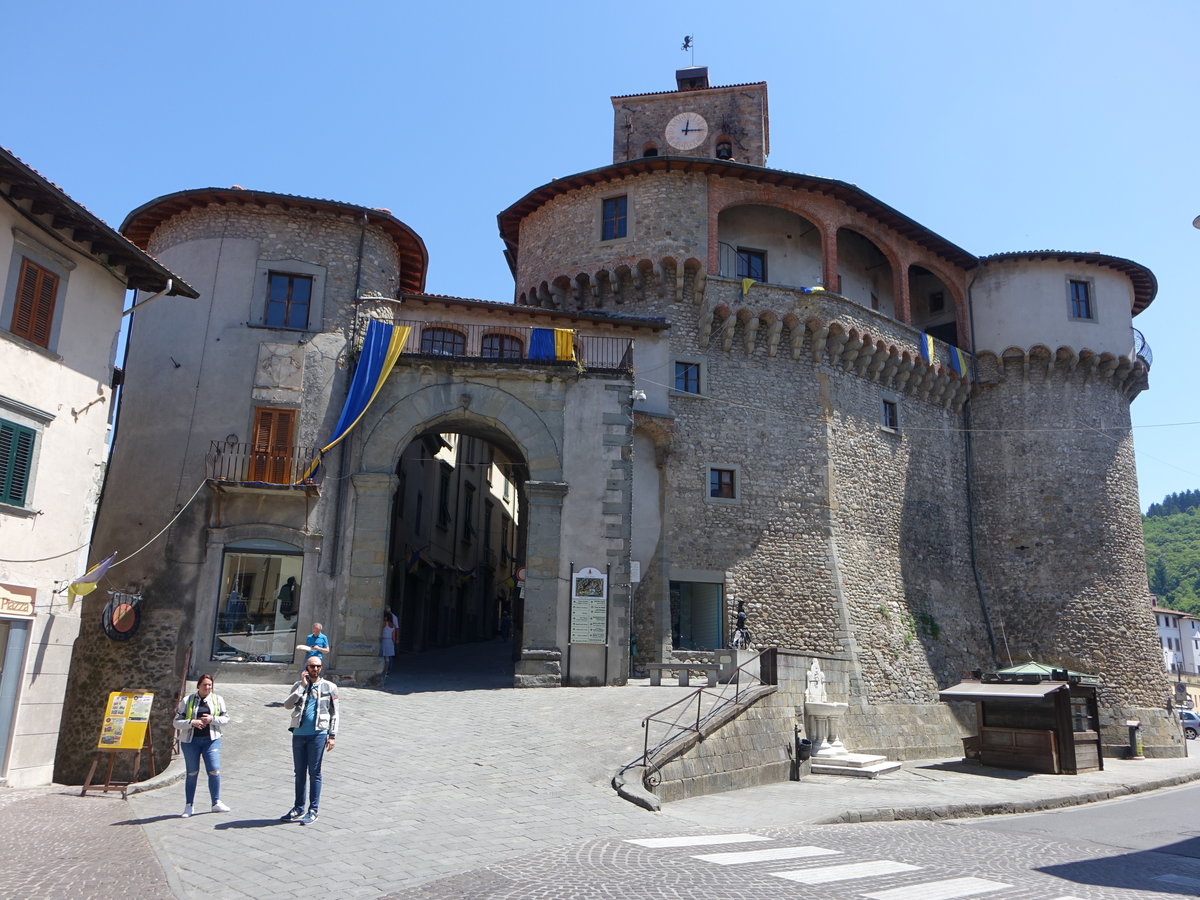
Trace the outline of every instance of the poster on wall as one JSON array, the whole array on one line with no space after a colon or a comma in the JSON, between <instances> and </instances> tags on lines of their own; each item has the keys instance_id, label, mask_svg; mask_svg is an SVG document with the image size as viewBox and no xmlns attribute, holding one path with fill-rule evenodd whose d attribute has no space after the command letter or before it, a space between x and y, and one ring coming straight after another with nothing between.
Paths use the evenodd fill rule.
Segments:
<instances>
[{"instance_id":1,"label":"poster on wall","mask_svg":"<svg viewBox=\"0 0 1200 900\"><path fill-rule=\"evenodd\" d=\"M141 750L144 743L154 694L147 692L110 692L105 709L97 749L122 750Z\"/></svg>"},{"instance_id":2,"label":"poster on wall","mask_svg":"<svg viewBox=\"0 0 1200 900\"><path fill-rule=\"evenodd\" d=\"M607 600L608 577L596 568L584 568L572 576L570 631L570 642L580 644L607 644L607 621L608 617Z\"/></svg>"}]
</instances>

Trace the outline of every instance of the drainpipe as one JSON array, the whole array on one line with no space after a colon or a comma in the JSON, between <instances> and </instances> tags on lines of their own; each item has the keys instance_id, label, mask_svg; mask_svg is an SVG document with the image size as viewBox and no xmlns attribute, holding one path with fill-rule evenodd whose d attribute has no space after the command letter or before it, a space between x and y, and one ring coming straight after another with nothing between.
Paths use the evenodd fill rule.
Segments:
<instances>
[{"instance_id":1,"label":"drainpipe","mask_svg":"<svg viewBox=\"0 0 1200 900\"><path fill-rule=\"evenodd\" d=\"M122 313L122 317L130 315L136 310L140 310L154 301L167 294L173 289L173 279L168 278L165 287L160 291L140 303L136 303Z\"/></svg>"},{"instance_id":2,"label":"drainpipe","mask_svg":"<svg viewBox=\"0 0 1200 900\"><path fill-rule=\"evenodd\" d=\"M977 556L975 505L973 486L973 447L971 421L971 402L969 394L963 406L965 473L966 495L968 519L968 533L971 565L993 662L997 661L997 645L986 594L979 568ZM978 381L977 350L972 290L981 268L982 263L978 261L967 286L967 303L972 349L971 360L973 383Z\"/></svg>"},{"instance_id":3,"label":"drainpipe","mask_svg":"<svg viewBox=\"0 0 1200 900\"><path fill-rule=\"evenodd\" d=\"M331 535L331 558L329 572L331 577L338 574L342 524L344 520L348 478L346 473L349 457L349 439L343 439L339 444L338 477L336 481L335 518ZM360 292L365 233L368 222L367 214L363 212L356 268L356 276L353 294L353 319L351 341L351 347L357 339L358 329L357 303ZM357 361L352 370L348 372L343 403L349 394L357 365Z\"/></svg>"}]
</instances>

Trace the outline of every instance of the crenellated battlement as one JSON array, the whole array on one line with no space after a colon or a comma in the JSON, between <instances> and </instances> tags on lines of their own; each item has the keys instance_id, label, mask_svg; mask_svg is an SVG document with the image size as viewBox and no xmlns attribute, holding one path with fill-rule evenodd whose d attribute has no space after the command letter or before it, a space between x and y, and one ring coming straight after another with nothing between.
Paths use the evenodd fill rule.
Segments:
<instances>
[{"instance_id":1,"label":"crenellated battlement","mask_svg":"<svg viewBox=\"0 0 1200 900\"><path fill-rule=\"evenodd\" d=\"M1010 381L1048 380L1054 376L1065 380L1077 379L1083 384L1109 382L1131 401L1142 391L1148 388L1149 365L1144 357L1133 352L1120 356L1110 353L1098 353L1089 349L1076 350L1063 345L1056 350L1040 343L1026 350L1016 347L1010 347L999 354L985 351L977 355L979 379L982 384L997 384Z\"/></svg>"}]
</instances>

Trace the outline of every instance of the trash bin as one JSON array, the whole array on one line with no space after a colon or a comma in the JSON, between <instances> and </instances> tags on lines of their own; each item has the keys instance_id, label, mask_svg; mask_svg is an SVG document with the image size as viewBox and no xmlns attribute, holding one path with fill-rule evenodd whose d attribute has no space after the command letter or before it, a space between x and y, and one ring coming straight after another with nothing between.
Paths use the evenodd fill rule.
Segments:
<instances>
[{"instance_id":1,"label":"trash bin","mask_svg":"<svg viewBox=\"0 0 1200 900\"><path fill-rule=\"evenodd\" d=\"M812 752L812 744L811 740L802 738L797 738L797 760L801 762L810 760Z\"/></svg>"}]
</instances>

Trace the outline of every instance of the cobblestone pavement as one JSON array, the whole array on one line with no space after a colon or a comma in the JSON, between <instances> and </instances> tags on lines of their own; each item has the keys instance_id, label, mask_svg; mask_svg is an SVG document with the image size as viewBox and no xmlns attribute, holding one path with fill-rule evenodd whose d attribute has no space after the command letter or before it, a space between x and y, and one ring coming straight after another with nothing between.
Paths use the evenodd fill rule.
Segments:
<instances>
[{"instance_id":1,"label":"cobblestone pavement","mask_svg":"<svg viewBox=\"0 0 1200 900\"><path fill-rule=\"evenodd\" d=\"M702 897L706 900L768 900L775 898L868 898L872 900L951 900L972 895L997 900L1131 900L1137 898L1195 896L1200 880L1200 860L1144 853L1133 867L1126 856L1092 843L1052 840L1041 836L1005 834L1003 840L960 821L948 823L916 822L824 826L709 835L701 844L695 836L624 840L602 839L541 853L392 894L388 900L677 900Z\"/></svg>"},{"instance_id":2,"label":"cobblestone pavement","mask_svg":"<svg viewBox=\"0 0 1200 900\"><path fill-rule=\"evenodd\" d=\"M56 787L0 790L0 831L3 835L3 863L0 867L0 897L57 900L61 898L147 898L153 900L175 897L142 828L128 822L130 809L117 793L79 795L79 788Z\"/></svg>"},{"instance_id":3,"label":"cobblestone pavement","mask_svg":"<svg viewBox=\"0 0 1200 900\"><path fill-rule=\"evenodd\" d=\"M78 798L70 789L0 792L0 829L24 837L0 877L0 896L111 897L131 893L149 897L228 898L271 896L295 890L317 868L326 894L342 897L636 897L621 868L634 863L666 873L658 897L692 897L709 882L677 874L684 850L630 845L627 839L748 832L777 841L829 842L823 834L862 835L864 851L871 848L872 827L856 825L811 830L818 822L967 815L974 809L1016 810L1034 803L1054 806L1200 774L1200 759L1106 762L1106 772L1069 778L982 770L951 762L907 763L903 771L870 782L825 776L668 804L661 813L649 813L619 798L609 784L616 769L641 754L641 717L683 696L679 687L634 682L625 687L511 691L505 646L494 644L400 659L387 689L342 688L342 729L335 751L326 757L321 819L310 827L276 821L293 800L288 712L280 707L287 685L218 684L233 717L222 744L223 798L233 812L209 814L204 778L198 787L197 816L182 820L182 783L130 796L128 803L109 797ZM759 873L758 863L748 868L704 865L708 881L734 884L724 896L808 896L806 886ZM879 858L914 864L902 848ZM1079 897L1108 898L1094 890ZM909 882L896 874L886 884Z\"/></svg>"}]
</instances>

